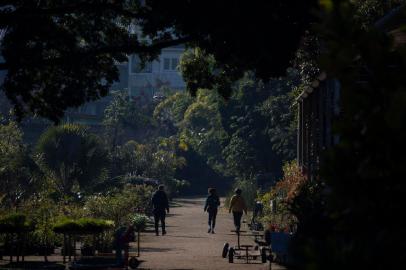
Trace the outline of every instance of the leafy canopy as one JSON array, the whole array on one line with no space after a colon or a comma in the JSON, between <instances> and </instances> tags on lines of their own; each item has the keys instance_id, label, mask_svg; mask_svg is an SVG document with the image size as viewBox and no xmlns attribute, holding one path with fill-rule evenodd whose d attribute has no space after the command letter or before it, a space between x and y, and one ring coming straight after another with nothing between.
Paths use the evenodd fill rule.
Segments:
<instances>
[{"instance_id":1,"label":"leafy canopy","mask_svg":"<svg viewBox=\"0 0 406 270\"><path fill-rule=\"evenodd\" d=\"M67 195L70 195L75 185L79 185L81 189L85 191L90 189L93 185L102 179L106 172L106 168L108 164L108 156L99 138L95 135L88 133L86 129L82 126L70 124L66 124L60 126L52 127L42 134L36 146L38 154L40 155L43 168L47 173L49 177L55 179L58 190Z\"/></svg>"},{"instance_id":2,"label":"leafy canopy","mask_svg":"<svg viewBox=\"0 0 406 270\"><path fill-rule=\"evenodd\" d=\"M317 0L234 1L230 3L226 1L210 0L206 1L126 0L110 1L102 0L38 1L4 0L0 5L1 53L4 61L0 62L0 69L8 71L2 89L14 106L16 116L20 119L26 115L33 114L51 119L56 122L61 118L68 107L77 107L87 101L94 100L106 95L112 83L118 79L118 70L114 63L126 61L126 55L136 53L144 60L155 58L162 48L180 44L203 49L217 60L215 69L221 71L218 81L225 80L235 80L241 77L245 70L254 70L261 79L284 73L298 46L304 31L314 19L312 12L319 5ZM229 96L228 88L224 88L219 90L225 96Z\"/></svg>"}]
</instances>

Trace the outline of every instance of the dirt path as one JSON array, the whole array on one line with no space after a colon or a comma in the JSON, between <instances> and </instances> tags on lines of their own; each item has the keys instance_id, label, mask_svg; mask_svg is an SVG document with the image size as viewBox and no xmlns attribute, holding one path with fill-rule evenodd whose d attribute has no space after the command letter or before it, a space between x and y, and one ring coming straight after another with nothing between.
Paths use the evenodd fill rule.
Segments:
<instances>
[{"instance_id":1,"label":"dirt path","mask_svg":"<svg viewBox=\"0 0 406 270\"><path fill-rule=\"evenodd\" d=\"M179 199L174 203L179 206L172 208L167 220L167 235L163 236L157 236L153 233L144 233L142 236L141 255L140 259L144 262L140 265L140 269L167 270L187 270L208 269L212 270L217 269L222 270L233 269L269 269L269 263L260 265L259 260L250 264L246 264L242 261L237 261L233 264L229 264L227 259L221 258L221 252L225 241L236 245L236 237L229 232L233 228L231 215L224 209L220 209L217 219L216 234L207 234L207 214L203 212L203 205L204 201L201 197L200 199ZM240 244L253 244L253 240L249 237L243 237ZM278 270L286 269L274 264L272 270Z\"/></svg>"}]
</instances>

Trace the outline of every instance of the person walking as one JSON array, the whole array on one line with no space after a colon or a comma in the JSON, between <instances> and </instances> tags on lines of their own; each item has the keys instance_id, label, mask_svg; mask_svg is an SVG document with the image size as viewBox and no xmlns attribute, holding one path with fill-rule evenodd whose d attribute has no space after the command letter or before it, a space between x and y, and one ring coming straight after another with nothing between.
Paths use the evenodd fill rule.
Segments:
<instances>
[{"instance_id":1,"label":"person walking","mask_svg":"<svg viewBox=\"0 0 406 270\"><path fill-rule=\"evenodd\" d=\"M247 209L245 201L241 194L242 194L242 190L236 187L235 192L230 201L229 212L229 213L233 213L234 224L237 232L238 231L239 233L241 226L241 219L244 211L247 216Z\"/></svg>"},{"instance_id":2,"label":"person walking","mask_svg":"<svg viewBox=\"0 0 406 270\"><path fill-rule=\"evenodd\" d=\"M169 213L169 202L166 194L164 190L164 186L163 185L159 185L158 189L153 195L151 200L153 208L154 219L155 225L155 230L157 237L159 234L159 222L161 222L162 230L162 235L166 235L165 222L166 212Z\"/></svg>"},{"instance_id":3,"label":"person walking","mask_svg":"<svg viewBox=\"0 0 406 270\"><path fill-rule=\"evenodd\" d=\"M210 233L215 234L214 230L216 222L216 218L218 210L218 208L220 205L220 200L218 196L215 188L209 188L208 192L209 194L207 198L205 203L204 210L208 212L208 233Z\"/></svg>"}]
</instances>

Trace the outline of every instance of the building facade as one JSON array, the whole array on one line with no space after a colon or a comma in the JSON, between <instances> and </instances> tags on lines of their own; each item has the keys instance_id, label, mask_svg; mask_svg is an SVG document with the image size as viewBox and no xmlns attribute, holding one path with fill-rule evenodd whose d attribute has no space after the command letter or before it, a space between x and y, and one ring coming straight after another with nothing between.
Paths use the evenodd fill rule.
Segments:
<instances>
[{"instance_id":1,"label":"building facade","mask_svg":"<svg viewBox=\"0 0 406 270\"><path fill-rule=\"evenodd\" d=\"M185 49L183 45L163 49L157 59L151 62L147 62L144 66L141 63L140 58L136 55L130 55L127 62L116 64L119 71L119 80L112 85L111 91L127 91L130 98L142 104L158 100L164 96L164 90L169 89L179 91L185 91L185 83L179 71L179 64L180 58ZM93 126L97 126L101 124L104 115L104 111L111 101L112 97L108 96L96 101L87 103L78 108L73 108L67 111L65 121L69 123L78 123Z\"/></svg>"},{"instance_id":2,"label":"building facade","mask_svg":"<svg viewBox=\"0 0 406 270\"><path fill-rule=\"evenodd\" d=\"M160 55L157 59L142 66L140 59L137 55L131 55L129 58L128 67L128 93L131 98L148 101L152 100L156 97L162 96L164 88L174 90L183 91L185 88L185 83L180 73L178 68L181 56L185 49L183 45L166 48L162 50Z\"/></svg>"},{"instance_id":3,"label":"building facade","mask_svg":"<svg viewBox=\"0 0 406 270\"><path fill-rule=\"evenodd\" d=\"M339 117L340 111L340 83L336 79L328 79L324 71L307 89L303 91L297 99L298 113L297 160L299 165L310 180L318 177L318 171L322 162L322 152L339 142L339 137L333 134L332 125L334 118ZM405 22L406 6L402 5L394 9L381 19L375 23L375 27L379 30L387 34L392 36L394 41L393 46L404 46L406 43L406 35L401 22ZM362 83L365 79L361 76L358 83Z\"/></svg>"},{"instance_id":4,"label":"building facade","mask_svg":"<svg viewBox=\"0 0 406 270\"><path fill-rule=\"evenodd\" d=\"M334 118L338 116L340 108L339 106L340 86L338 80L327 79L324 72L314 82L303 91L297 99L298 113L297 153L297 161L303 172L310 180L317 178L319 169L322 162L322 153L329 148L338 142L338 137L333 134L332 125Z\"/></svg>"}]
</instances>

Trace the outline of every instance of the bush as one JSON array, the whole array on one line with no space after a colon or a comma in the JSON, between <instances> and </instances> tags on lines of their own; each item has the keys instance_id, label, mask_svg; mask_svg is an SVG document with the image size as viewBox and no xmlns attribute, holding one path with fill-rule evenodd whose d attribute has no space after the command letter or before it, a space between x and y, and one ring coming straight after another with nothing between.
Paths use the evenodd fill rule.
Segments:
<instances>
[{"instance_id":1,"label":"bush","mask_svg":"<svg viewBox=\"0 0 406 270\"><path fill-rule=\"evenodd\" d=\"M98 219L90 218L82 218L78 220L65 219L54 225L53 230L57 233L69 234L74 233L90 234L97 233L101 233L106 230L110 229L114 227L114 222L109 220Z\"/></svg>"},{"instance_id":2,"label":"bush","mask_svg":"<svg viewBox=\"0 0 406 270\"><path fill-rule=\"evenodd\" d=\"M283 178L269 191L260 196L259 197L264 206L262 221L264 223L270 223L279 228L288 228L296 223L297 217L292 211L292 204L300 194L301 189L305 186L306 180L295 160L287 163L283 166Z\"/></svg>"},{"instance_id":3,"label":"bush","mask_svg":"<svg viewBox=\"0 0 406 270\"><path fill-rule=\"evenodd\" d=\"M189 182L185 180L183 180L173 179L163 181L167 189L167 191L169 198L172 198L180 195L185 190L189 187L190 187L190 183Z\"/></svg>"},{"instance_id":4,"label":"bush","mask_svg":"<svg viewBox=\"0 0 406 270\"><path fill-rule=\"evenodd\" d=\"M0 218L0 233L16 233L32 231L34 228L32 222L28 221L26 216L22 214L14 213L15 214L10 214Z\"/></svg>"},{"instance_id":5,"label":"bush","mask_svg":"<svg viewBox=\"0 0 406 270\"><path fill-rule=\"evenodd\" d=\"M144 215L136 214L132 217L131 222L134 226L136 231L141 231L145 230L146 227L148 222L148 217Z\"/></svg>"},{"instance_id":6,"label":"bush","mask_svg":"<svg viewBox=\"0 0 406 270\"><path fill-rule=\"evenodd\" d=\"M128 185L120 192L108 195L97 195L89 197L85 203L85 208L89 216L94 217L101 218L114 221L116 227L127 226L131 221L132 215L138 210L142 209L141 211L145 212L149 204L152 195L153 187L144 185Z\"/></svg>"}]
</instances>

